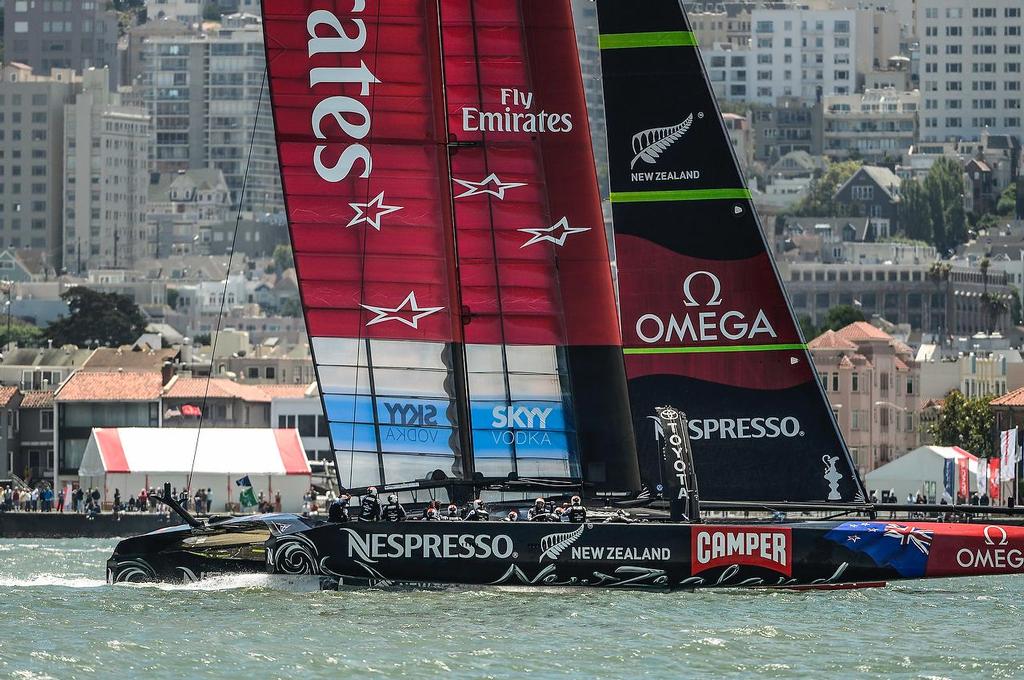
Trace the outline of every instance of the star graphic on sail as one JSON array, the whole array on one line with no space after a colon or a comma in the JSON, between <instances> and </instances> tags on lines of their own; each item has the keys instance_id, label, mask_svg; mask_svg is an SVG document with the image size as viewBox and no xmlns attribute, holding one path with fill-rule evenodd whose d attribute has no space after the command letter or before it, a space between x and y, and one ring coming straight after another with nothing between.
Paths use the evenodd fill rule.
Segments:
<instances>
[{"instance_id":1,"label":"star graphic on sail","mask_svg":"<svg viewBox=\"0 0 1024 680\"><path fill-rule=\"evenodd\" d=\"M526 186L526 183L512 182L502 182L495 173L492 173L481 181L477 182L455 178L451 178L454 182L466 188L464 192L455 196L455 199L487 194L494 196L500 200L504 200L506 190L508 189ZM493 188L489 186L493 184Z\"/></svg>"},{"instance_id":2,"label":"star graphic on sail","mask_svg":"<svg viewBox=\"0 0 1024 680\"><path fill-rule=\"evenodd\" d=\"M361 304L363 308L378 315L367 322L365 326L369 326L388 321L397 321L417 330L420 319L444 309L444 307L419 307L415 293L411 291L401 304L394 308L391 308Z\"/></svg>"},{"instance_id":3,"label":"star graphic on sail","mask_svg":"<svg viewBox=\"0 0 1024 680\"><path fill-rule=\"evenodd\" d=\"M589 231L591 228L574 228L569 225L567 217L564 217L550 227L546 228L524 228L517 230L532 235L530 239L520 247L523 248L543 241L547 241L559 246L564 246L566 239L569 235Z\"/></svg>"},{"instance_id":4,"label":"star graphic on sail","mask_svg":"<svg viewBox=\"0 0 1024 680\"><path fill-rule=\"evenodd\" d=\"M382 191L375 197L366 203L353 202L348 204L355 210L355 214L345 228L350 227L364 222L379 232L381 228L380 223L380 219L384 216L402 209L402 206L392 206L384 204L384 192Z\"/></svg>"}]
</instances>

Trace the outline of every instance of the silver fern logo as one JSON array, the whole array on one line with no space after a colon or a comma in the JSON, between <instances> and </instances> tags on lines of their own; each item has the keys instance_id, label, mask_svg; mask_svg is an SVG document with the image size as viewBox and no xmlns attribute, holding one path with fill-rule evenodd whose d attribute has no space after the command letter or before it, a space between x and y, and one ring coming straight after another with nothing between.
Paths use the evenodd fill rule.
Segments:
<instances>
[{"instance_id":1,"label":"silver fern logo","mask_svg":"<svg viewBox=\"0 0 1024 680\"><path fill-rule=\"evenodd\" d=\"M663 153L688 132L693 123L693 113L690 113L681 123L671 126L652 128L636 133L632 139L632 146L634 154L631 164L631 169L635 168L638 161L642 161L648 164L654 165Z\"/></svg>"},{"instance_id":2,"label":"silver fern logo","mask_svg":"<svg viewBox=\"0 0 1024 680\"><path fill-rule=\"evenodd\" d=\"M554 560L564 551L575 543L585 530L586 524L581 524L576 530L569 532L565 532L550 534L542 538L540 546L541 546L542 552L538 561L541 562L546 558Z\"/></svg>"}]
</instances>

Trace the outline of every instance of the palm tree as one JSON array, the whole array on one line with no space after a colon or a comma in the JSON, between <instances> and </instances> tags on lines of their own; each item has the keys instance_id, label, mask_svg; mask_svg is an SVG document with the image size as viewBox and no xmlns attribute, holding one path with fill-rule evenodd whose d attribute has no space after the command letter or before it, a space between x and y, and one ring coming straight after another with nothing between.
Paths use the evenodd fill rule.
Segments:
<instances>
[{"instance_id":1,"label":"palm tree","mask_svg":"<svg viewBox=\"0 0 1024 680\"><path fill-rule=\"evenodd\" d=\"M937 290L944 281L945 285L944 306L944 324L936 329L940 339L940 344L945 344L945 339L948 334L949 326L952 314L951 305L950 287L951 279L951 265L947 262L936 261L931 264L927 273L927 277L936 284Z\"/></svg>"}]
</instances>

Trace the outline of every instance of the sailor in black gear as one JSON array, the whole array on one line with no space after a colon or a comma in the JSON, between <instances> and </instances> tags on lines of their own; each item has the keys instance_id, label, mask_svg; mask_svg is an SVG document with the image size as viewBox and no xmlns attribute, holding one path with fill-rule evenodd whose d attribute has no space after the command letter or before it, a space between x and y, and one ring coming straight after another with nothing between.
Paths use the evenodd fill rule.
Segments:
<instances>
[{"instance_id":1,"label":"sailor in black gear","mask_svg":"<svg viewBox=\"0 0 1024 680\"><path fill-rule=\"evenodd\" d=\"M502 520L506 522L519 522L519 515L517 509L511 509L507 514Z\"/></svg>"},{"instance_id":2,"label":"sailor in black gear","mask_svg":"<svg viewBox=\"0 0 1024 680\"><path fill-rule=\"evenodd\" d=\"M573 496L571 500L571 504L569 508L565 510L563 514L568 522L575 523L581 523L586 521L587 512L585 507L582 504L580 496Z\"/></svg>"},{"instance_id":3,"label":"sailor in black gear","mask_svg":"<svg viewBox=\"0 0 1024 680\"><path fill-rule=\"evenodd\" d=\"M551 516L549 512L544 498L537 498L533 507L528 512L528 517L529 521L538 522L548 522L552 520Z\"/></svg>"},{"instance_id":4,"label":"sailor in black gear","mask_svg":"<svg viewBox=\"0 0 1024 680\"><path fill-rule=\"evenodd\" d=\"M447 513L444 518L447 521L461 521L462 517L460 514L458 507L454 504L450 504L447 509Z\"/></svg>"},{"instance_id":5,"label":"sailor in black gear","mask_svg":"<svg viewBox=\"0 0 1024 680\"><path fill-rule=\"evenodd\" d=\"M383 518L387 521L394 522L406 520L406 512L401 504L399 503L397 494L392 493L388 497L387 504L383 509Z\"/></svg>"},{"instance_id":6,"label":"sailor in black gear","mask_svg":"<svg viewBox=\"0 0 1024 680\"><path fill-rule=\"evenodd\" d=\"M346 522L350 520L348 507L350 500L350 495L344 494L332 501L328 509L328 520L332 522Z\"/></svg>"},{"instance_id":7,"label":"sailor in black gear","mask_svg":"<svg viewBox=\"0 0 1024 680\"><path fill-rule=\"evenodd\" d=\"M422 519L424 521L440 521L440 515L436 507L431 506L427 508L425 513Z\"/></svg>"},{"instance_id":8,"label":"sailor in black gear","mask_svg":"<svg viewBox=\"0 0 1024 680\"><path fill-rule=\"evenodd\" d=\"M484 507L481 499L475 499L473 503L472 507L465 517L465 521L485 521L489 520L489 513Z\"/></svg>"},{"instance_id":9,"label":"sailor in black gear","mask_svg":"<svg viewBox=\"0 0 1024 680\"><path fill-rule=\"evenodd\" d=\"M378 493L376 487L371 486L363 497L359 517L360 521L379 521L381 518L381 505L378 498Z\"/></svg>"}]
</instances>

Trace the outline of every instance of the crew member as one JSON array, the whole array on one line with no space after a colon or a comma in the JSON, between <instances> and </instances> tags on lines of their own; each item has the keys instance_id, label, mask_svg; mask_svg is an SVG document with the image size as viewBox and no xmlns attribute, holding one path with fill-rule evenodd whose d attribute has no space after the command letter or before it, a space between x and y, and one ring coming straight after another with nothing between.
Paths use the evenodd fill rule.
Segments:
<instances>
[{"instance_id":1,"label":"crew member","mask_svg":"<svg viewBox=\"0 0 1024 680\"><path fill-rule=\"evenodd\" d=\"M528 520L535 522L549 522L552 518L547 508L545 498L540 497L535 500L535 504L528 512Z\"/></svg>"},{"instance_id":2,"label":"crew member","mask_svg":"<svg viewBox=\"0 0 1024 680\"><path fill-rule=\"evenodd\" d=\"M394 522L406 520L406 512L401 504L399 503L397 494L392 493L388 495L387 504L383 509L383 518L387 521Z\"/></svg>"},{"instance_id":3,"label":"crew member","mask_svg":"<svg viewBox=\"0 0 1024 680\"><path fill-rule=\"evenodd\" d=\"M481 499L477 499L472 502L472 507L467 514L465 518L466 521L485 521L489 520L489 513L484 507Z\"/></svg>"},{"instance_id":4,"label":"crew member","mask_svg":"<svg viewBox=\"0 0 1024 680\"><path fill-rule=\"evenodd\" d=\"M507 513L506 517L504 517L502 521L509 522L515 522L519 521L519 515L517 509L512 509Z\"/></svg>"},{"instance_id":5,"label":"crew member","mask_svg":"<svg viewBox=\"0 0 1024 680\"><path fill-rule=\"evenodd\" d=\"M331 503L328 509L328 519L332 522L346 522L350 520L348 508L351 496L343 494Z\"/></svg>"},{"instance_id":6,"label":"crew member","mask_svg":"<svg viewBox=\"0 0 1024 680\"><path fill-rule=\"evenodd\" d=\"M582 504L580 496L574 495L571 500L571 505L563 513L567 521L573 523L581 523L586 521L587 512L585 507Z\"/></svg>"},{"instance_id":7,"label":"crew member","mask_svg":"<svg viewBox=\"0 0 1024 680\"><path fill-rule=\"evenodd\" d=\"M424 521L440 521L440 516L439 512L437 508L433 506L429 506L426 511L422 519Z\"/></svg>"},{"instance_id":8,"label":"crew member","mask_svg":"<svg viewBox=\"0 0 1024 680\"><path fill-rule=\"evenodd\" d=\"M453 503L448 505L447 513L444 518L447 521L461 521L462 519L458 507Z\"/></svg>"},{"instance_id":9,"label":"crew member","mask_svg":"<svg viewBox=\"0 0 1024 680\"><path fill-rule=\"evenodd\" d=\"M381 505L378 498L378 492L376 488L371 486L363 497L359 517L360 521L379 521L381 517Z\"/></svg>"}]
</instances>

